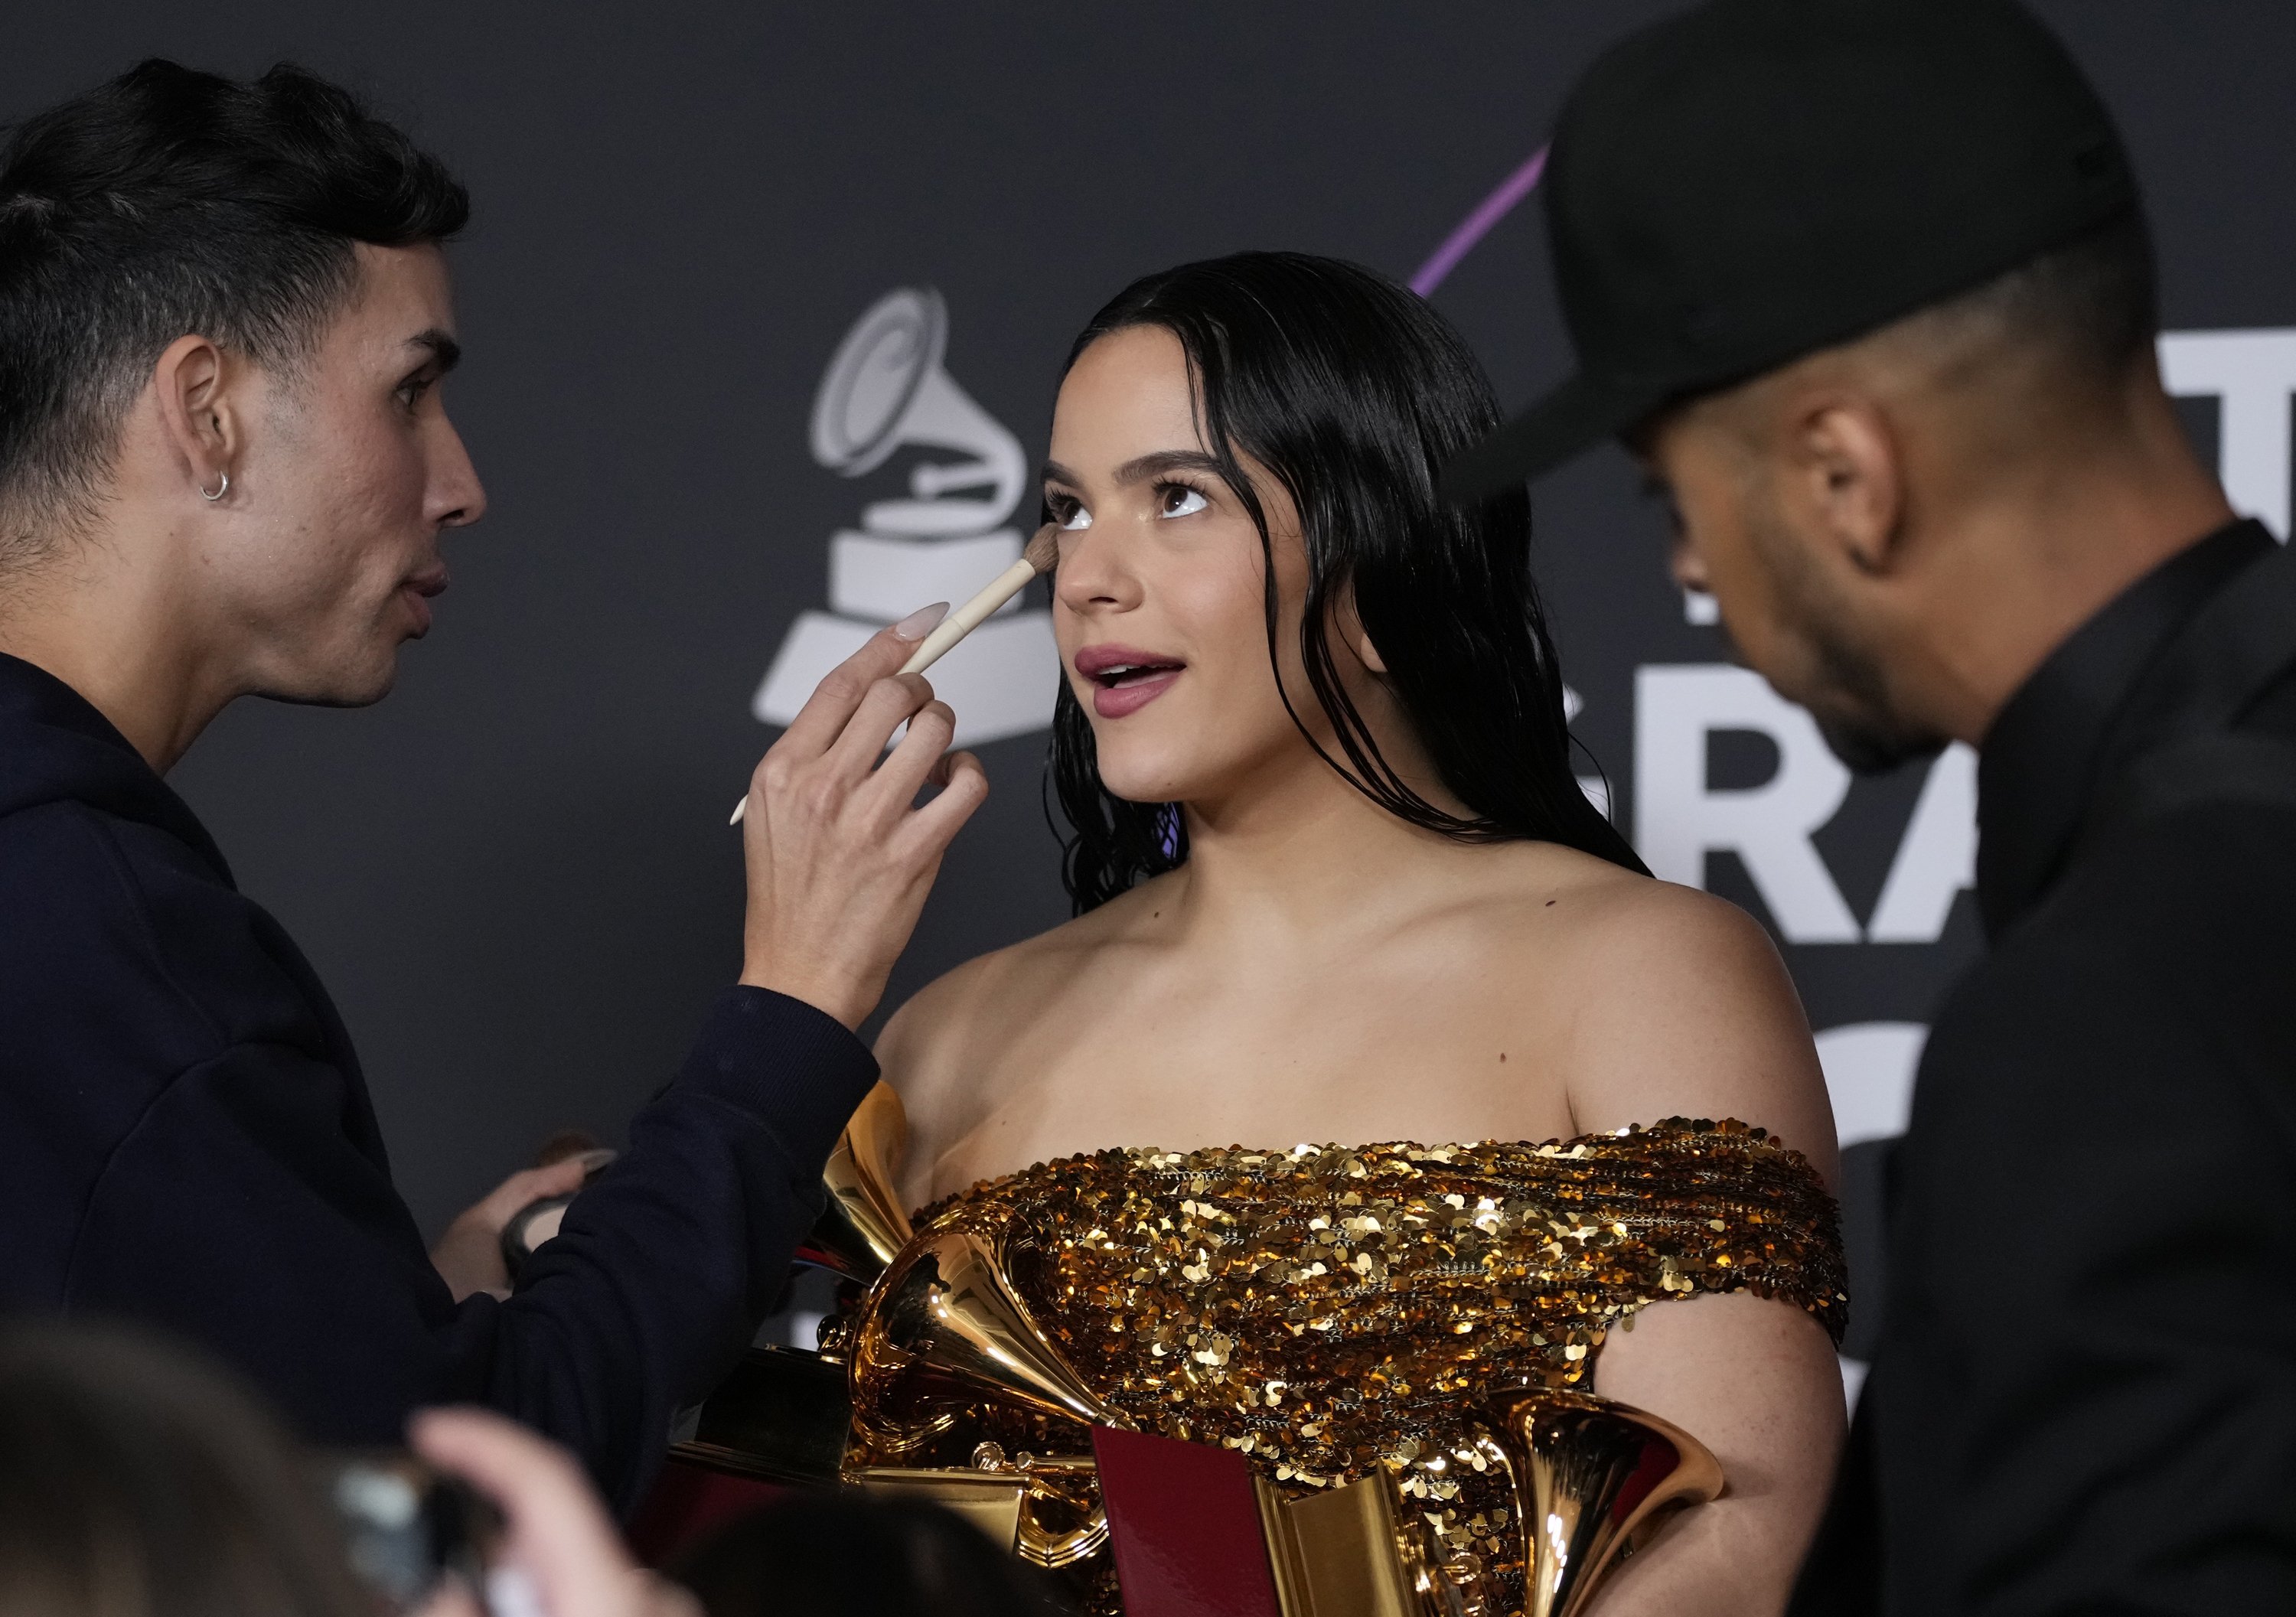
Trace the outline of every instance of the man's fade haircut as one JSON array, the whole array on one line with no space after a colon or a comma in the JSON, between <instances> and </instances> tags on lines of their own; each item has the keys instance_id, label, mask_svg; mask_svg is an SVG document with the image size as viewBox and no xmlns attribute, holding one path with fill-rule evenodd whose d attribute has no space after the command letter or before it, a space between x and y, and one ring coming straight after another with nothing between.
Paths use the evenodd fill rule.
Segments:
<instances>
[{"instance_id":1,"label":"man's fade haircut","mask_svg":"<svg viewBox=\"0 0 2296 1617\"><path fill-rule=\"evenodd\" d=\"M124 416L168 344L194 332L266 366L291 370L308 357L357 283L356 242L398 248L448 240L468 222L468 195L444 166L339 86L285 62L246 84L152 58L89 93L16 124L0 151L0 570L32 558L43 527L67 527L90 517L106 489Z\"/></svg>"},{"instance_id":2,"label":"man's fade haircut","mask_svg":"<svg viewBox=\"0 0 2296 1617\"><path fill-rule=\"evenodd\" d=\"M1840 345L1840 349L1915 356L1936 379L1986 386L2014 374L2016 392L2002 395L2021 419L2030 419L2036 388L2048 398L2092 398L2120 386L2152 353L2161 329L2156 259L2150 226L2139 208L2042 251L1975 286L1889 321ZM1676 399L1621 435L1629 450L1647 456L1659 423L1705 400L1718 400L1742 438L1754 431L1751 416L1735 406L1802 361L1796 359L1768 372ZM2005 369L2004 357L2022 358L2031 363Z\"/></svg>"},{"instance_id":3,"label":"man's fade haircut","mask_svg":"<svg viewBox=\"0 0 2296 1617\"><path fill-rule=\"evenodd\" d=\"M2157 271L2152 235L2143 210L2136 209L2051 248L1966 292L1918 311L1903 323L1906 335L1917 341L1942 337L1948 343L1964 334L1989 349L2020 348L2045 362L2053 375L2085 387L2120 382L2153 347L2160 327Z\"/></svg>"}]
</instances>

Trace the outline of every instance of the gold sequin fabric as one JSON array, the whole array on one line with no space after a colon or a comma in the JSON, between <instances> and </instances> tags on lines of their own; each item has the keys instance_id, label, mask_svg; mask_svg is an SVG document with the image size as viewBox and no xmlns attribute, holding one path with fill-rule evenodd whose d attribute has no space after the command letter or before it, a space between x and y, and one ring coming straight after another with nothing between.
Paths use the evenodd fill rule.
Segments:
<instances>
[{"instance_id":1,"label":"gold sequin fabric","mask_svg":"<svg viewBox=\"0 0 2296 1617\"><path fill-rule=\"evenodd\" d=\"M1262 1473L1294 1491L1339 1485L1385 1465L1449 1553L1483 1564L1492 1614L1520 1609L1522 1551L1505 1461L1479 1417L1478 1395L1501 1388L1585 1384L1608 1333L1653 1301L1743 1289L1804 1308L1840 1341L1848 1309L1836 1206L1803 1156L1737 1121L1673 1120L1567 1142L1207 1149L1184 1153L1128 1148L1051 1161L975 1186L919 1214L920 1229L954 1223L1004 1231L1010 1274L1042 1329L1087 1384L1145 1431L1241 1449ZM987 1408L907 1464L962 1464L978 1441L1060 1452L1084 1445L1007 1412Z\"/></svg>"}]
</instances>

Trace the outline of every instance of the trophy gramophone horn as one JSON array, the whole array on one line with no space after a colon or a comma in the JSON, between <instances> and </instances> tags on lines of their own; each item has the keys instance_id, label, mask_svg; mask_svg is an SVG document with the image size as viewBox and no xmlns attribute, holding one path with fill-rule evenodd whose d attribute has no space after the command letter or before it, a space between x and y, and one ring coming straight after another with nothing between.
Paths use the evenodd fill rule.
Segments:
<instances>
[{"instance_id":1,"label":"trophy gramophone horn","mask_svg":"<svg viewBox=\"0 0 2296 1617\"><path fill-rule=\"evenodd\" d=\"M824 1170L828 1197L823 1212L796 1252L797 1259L869 1285L882 1276L910 1236L910 1224L894 1185L906 1144L906 1117L896 1092L882 1080L869 1093L847 1125Z\"/></svg>"},{"instance_id":2,"label":"trophy gramophone horn","mask_svg":"<svg viewBox=\"0 0 2296 1617\"><path fill-rule=\"evenodd\" d=\"M848 1385L855 1415L875 1445L893 1455L915 1450L950 1429L967 1408L987 1402L1074 1424L1081 1434L1095 1424L1129 1428L1133 1423L1101 1400L1075 1373L1032 1317L1009 1281L1000 1235L941 1228L912 1238L873 1291L850 1350ZM1046 1567L1061 1567L1095 1553L1108 1542L1108 1521L1093 1486L1091 1460L1022 1458L1011 1468L976 1451L975 1465L1013 1476L1021 1489L1015 1547L1024 1558ZM874 1467L860 1475L863 1482L893 1473Z\"/></svg>"},{"instance_id":3,"label":"trophy gramophone horn","mask_svg":"<svg viewBox=\"0 0 2296 1617\"><path fill-rule=\"evenodd\" d=\"M1702 1442L1669 1422L1613 1401L1571 1391L1532 1389L1496 1395L1488 1400L1496 1434L1513 1473L1518 1506L1527 1541L1523 1617L1578 1617L1619 1558L1654 1537L1672 1508L1710 1501L1722 1491L1725 1479L1719 1464Z\"/></svg>"},{"instance_id":4,"label":"trophy gramophone horn","mask_svg":"<svg viewBox=\"0 0 2296 1617\"><path fill-rule=\"evenodd\" d=\"M1008 1278L999 1236L954 1227L929 1232L910 1241L874 1289L856 1337L849 1363L849 1383L857 1411L894 1451L914 1448L948 1425L955 1409L987 1402L1088 1426L1132 1424L1087 1388L1035 1322Z\"/></svg>"},{"instance_id":5,"label":"trophy gramophone horn","mask_svg":"<svg viewBox=\"0 0 2296 1617\"><path fill-rule=\"evenodd\" d=\"M961 463L919 464L911 475L912 499L873 502L863 509L863 526L875 532L920 537L983 532L1001 523L1019 501L1027 477L1021 445L1010 431L968 396L942 367L947 323L942 298L931 289L900 289L878 300L850 329L826 372L816 398L811 423L811 449L817 463L850 478L871 472L906 444L955 449L972 457ZM979 496L946 497L949 491L980 488Z\"/></svg>"},{"instance_id":6,"label":"trophy gramophone horn","mask_svg":"<svg viewBox=\"0 0 2296 1617\"><path fill-rule=\"evenodd\" d=\"M848 1355L847 1383L854 1416L885 1453L911 1452L951 1427L966 1404L988 1402L1089 1424L1130 1424L1094 1396L1046 1339L1007 1281L1000 1240L964 1230L937 1231L917 1239L892 1187L906 1143L906 1120L895 1091L881 1082L857 1109L824 1170L829 1203L799 1256L873 1286ZM846 1475L863 1485L917 1490L964 1509L1004 1512L1016 1553L1041 1566L1062 1567L1099 1551L1109 1537L1089 1459L1022 1457L1014 1465L978 1454L971 1470L870 1466Z\"/></svg>"}]
</instances>

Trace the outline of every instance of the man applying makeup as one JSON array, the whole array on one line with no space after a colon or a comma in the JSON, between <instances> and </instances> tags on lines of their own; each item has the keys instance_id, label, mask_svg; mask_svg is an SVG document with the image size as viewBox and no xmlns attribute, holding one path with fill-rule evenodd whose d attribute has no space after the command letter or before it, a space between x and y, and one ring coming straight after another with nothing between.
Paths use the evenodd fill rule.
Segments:
<instances>
[{"instance_id":1,"label":"man applying makeup","mask_svg":"<svg viewBox=\"0 0 2296 1617\"><path fill-rule=\"evenodd\" d=\"M889 628L834 673L755 772L748 801L745 958L676 1080L631 1122L628 1150L583 1192L553 1239L500 1294L468 1261L436 1267L395 1189L357 1056L324 989L281 926L236 891L220 850L162 777L226 706L244 695L346 707L379 701L447 580L441 540L481 516L486 496L440 398L460 350L442 246L465 222L466 195L441 166L328 83L288 67L244 85L154 61L18 127L0 154L0 1308L132 1318L193 1340L242 1371L320 1441L395 1444L411 1408L446 1400L488 1403L570 1445L624 1508L642 1496L677 1408L697 1400L748 1344L818 1205L822 1161L877 1069L852 1030L873 1009L953 836L986 792L977 760L942 759L953 718L922 679L894 674L937 613ZM482 1256L517 1205L579 1182L571 1164L518 1177L457 1224Z\"/></svg>"},{"instance_id":2,"label":"man applying makeup","mask_svg":"<svg viewBox=\"0 0 2296 1617\"><path fill-rule=\"evenodd\" d=\"M2296 1610L2296 1310L2284 1276L2296 1234L2296 553L2234 513L2185 437L2159 373L2152 248L2126 152L2106 111L2061 44L2008 0L1716 0L1616 46L1575 89L1558 125L1546 195L1555 274L1580 373L1454 472L1463 493L1545 470L1607 437L1623 437L1674 504L1677 579L1711 594L1744 660L1811 712L1845 762L1880 769L1961 740L1980 752L1977 900L1989 948L1939 1009L1890 1177L1886 1295L1857 1294L1852 1308L1881 1310L1881 1346L1795 1611L1921 1617Z\"/></svg>"}]
</instances>

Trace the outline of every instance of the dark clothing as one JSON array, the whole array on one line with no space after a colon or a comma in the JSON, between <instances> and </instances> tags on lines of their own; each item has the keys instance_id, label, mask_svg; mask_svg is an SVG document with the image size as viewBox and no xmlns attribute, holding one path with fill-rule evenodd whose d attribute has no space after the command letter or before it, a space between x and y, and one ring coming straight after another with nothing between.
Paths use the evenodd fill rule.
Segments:
<instances>
[{"instance_id":1,"label":"dark clothing","mask_svg":"<svg viewBox=\"0 0 2296 1617\"><path fill-rule=\"evenodd\" d=\"M2296 1612L2296 1290L2284 1283L2296 1240L2296 786L2132 793L2210 750L2264 757L2284 784L2296 775L2296 554L2242 522L2168 561L2071 636L2005 707L1981 749L1978 894L1991 949L1948 998L1921 1063L1909 1130L1891 1170L1888 1289L1882 1339L1833 1504L1796 1597L1797 1616L2049 1617Z\"/></svg>"},{"instance_id":2,"label":"dark clothing","mask_svg":"<svg viewBox=\"0 0 2296 1617\"><path fill-rule=\"evenodd\" d=\"M325 991L280 925L235 889L221 854L189 808L90 704L32 664L0 655L0 1309L144 1321L197 1342L246 1375L313 1439L332 1443L396 1443L410 1408L434 1401L482 1402L571 1445L619 1506L634 1506L659 1462L675 1410L701 1396L741 1352L786 1277L791 1249L819 1209L821 1166L846 1118L876 1079L875 1063L848 1030L808 1005L764 990L734 988L720 997L681 1074L631 1122L627 1152L581 1194L506 1301L482 1294L455 1305L396 1191L357 1058Z\"/></svg>"}]
</instances>

